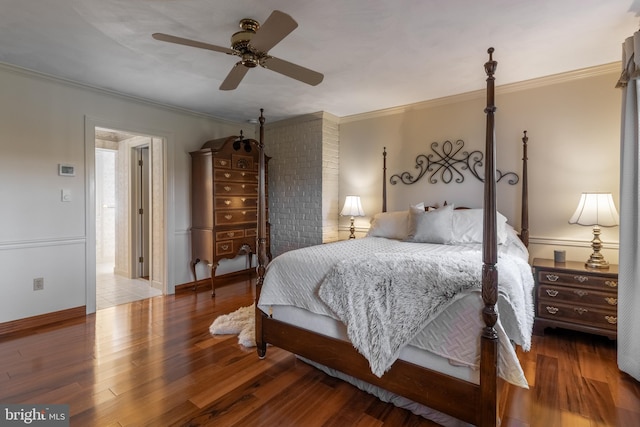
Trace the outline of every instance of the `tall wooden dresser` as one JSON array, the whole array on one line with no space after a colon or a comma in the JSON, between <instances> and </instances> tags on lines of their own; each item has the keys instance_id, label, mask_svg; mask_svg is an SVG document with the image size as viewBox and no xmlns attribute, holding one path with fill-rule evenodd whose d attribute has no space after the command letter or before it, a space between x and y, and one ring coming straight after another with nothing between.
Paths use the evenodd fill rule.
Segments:
<instances>
[{"instance_id":1,"label":"tall wooden dresser","mask_svg":"<svg viewBox=\"0 0 640 427\"><path fill-rule=\"evenodd\" d=\"M257 220L259 149L257 141L236 136L231 136L223 138L207 141L200 150L191 152L192 168L192 186L191 269L197 286L196 266L200 261L210 266L212 295L215 296L215 273L221 259L232 258L245 253L247 257L247 272L251 271L253 254L257 253ZM269 228L267 227L267 248L269 248Z\"/></svg>"}]
</instances>

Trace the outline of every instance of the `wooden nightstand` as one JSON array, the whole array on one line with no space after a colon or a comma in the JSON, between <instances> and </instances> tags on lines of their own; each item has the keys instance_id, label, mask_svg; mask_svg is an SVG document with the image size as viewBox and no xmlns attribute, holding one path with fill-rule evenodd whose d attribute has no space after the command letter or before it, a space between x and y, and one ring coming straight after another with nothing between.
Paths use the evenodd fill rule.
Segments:
<instances>
[{"instance_id":1,"label":"wooden nightstand","mask_svg":"<svg viewBox=\"0 0 640 427\"><path fill-rule=\"evenodd\" d=\"M607 336L611 339L617 339L617 303L618 265L610 265L609 269L597 269L587 268L583 262L569 261L565 263L556 263L552 260L535 258L533 262L533 266L536 285L535 297L536 313L534 328L534 334L543 334L546 327L558 327Z\"/></svg>"}]
</instances>

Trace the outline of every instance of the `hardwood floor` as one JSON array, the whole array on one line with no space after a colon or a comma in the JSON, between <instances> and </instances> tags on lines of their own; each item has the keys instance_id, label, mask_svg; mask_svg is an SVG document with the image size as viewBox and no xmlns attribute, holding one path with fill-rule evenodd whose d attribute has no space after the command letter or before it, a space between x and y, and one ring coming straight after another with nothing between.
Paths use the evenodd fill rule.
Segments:
<instances>
[{"instance_id":1,"label":"hardwood floor","mask_svg":"<svg viewBox=\"0 0 640 427\"><path fill-rule=\"evenodd\" d=\"M90 316L0 338L0 403L70 404L71 426L268 426L431 426L436 425L404 410L382 402L348 384L330 377L279 349L270 347L265 360L258 360L255 350L240 347L235 336L212 337L207 329L215 317L252 303L251 283L245 281L217 289L215 299L206 291L154 298L109 308ZM640 383L617 370L615 343L603 338L563 331L549 331L547 335L534 337L532 352L519 354L531 387L527 390L511 387L504 426L640 426Z\"/></svg>"}]
</instances>

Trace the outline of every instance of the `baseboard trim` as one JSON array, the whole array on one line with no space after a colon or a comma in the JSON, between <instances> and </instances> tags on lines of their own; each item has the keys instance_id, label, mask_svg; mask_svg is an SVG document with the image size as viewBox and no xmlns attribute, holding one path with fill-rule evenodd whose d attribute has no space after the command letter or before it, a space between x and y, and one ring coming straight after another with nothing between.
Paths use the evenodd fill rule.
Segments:
<instances>
[{"instance_id":1,"label":"baseboard trim","mask_svg":"<svg viewBox=\"0 0 640 427\"><path fill-rule=\"evenodd\" d=\"M229 284L238 282L238 280L248 276L252 279L256 277L255 267L218 276L215 277L215 282L216 288L218 288ZM186 283L175 286L175 293L184 292L188 291L193 292L194 288L199 291L204 290L211 290L211 284L210 277L193 282Z\"/></svg>"},{"instance_id":2,"label":"baseboard trim","mask_svg":"<svg viewBox=\"0 0 640 427\"><path fill-rule=\"evenodd\" d=\"M2 323L0 323L0 337L10 334L47 325L58 322L68 320L73 318L86 316L86 306L80 306L74 308L53 312L16 320Z\"/></svg>"}]
</instances>

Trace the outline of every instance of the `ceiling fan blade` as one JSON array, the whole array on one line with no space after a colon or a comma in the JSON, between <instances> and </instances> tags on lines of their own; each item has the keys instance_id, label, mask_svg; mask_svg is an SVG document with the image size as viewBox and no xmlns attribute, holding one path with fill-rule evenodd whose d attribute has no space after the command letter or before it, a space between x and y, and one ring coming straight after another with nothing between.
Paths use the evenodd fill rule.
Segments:
<instances>
[{"instance_id":1,"label":"ceiling fan blade","mask_svg":"<svg viewBox=\"0 0 640 427\"><path fill-rule=\"evenodd\" d=\"M241 62L237 62L231 70L219 88L221 90L232 90L236 89L250 68L243 66Z\"/></svg>"},{"instance_id":2,"label":"ceiling fan blade","mask_svg":"<svg viewBox=\"0 0 640 427\"><path fill-rule=\"evenodd\" d=\"M295 29L298 25L296 21L289 15L280 11L275 10L260 27L250 42L251 47L257 51L266 53Z\"/></svg>"},{"instance_id":3,"label":"ceiling fan blade","mask_svg":"<svg viewBox=\"0 0 640 427\"><path fill-rule=\"evenodd\" d=\"M324 78L323 74L317 72L281 59L273 57L268 57L261 65L266 68L284 75L295 79L313 86L318 85Z\"/></svg>"},{"instance_id":4,"label":"ceiling fan blade","mask_svg":"<svg viewBox=\"0 0 640 427\"><path fill-rule=\"evenodd\" d=\"M236 52L229 48L214 45L189 39L187 39L167 34L161 33L155 33L151 36L157 40L167 42L183 45L204 49L225 53L230 54L236 54Z\"/></svg>"}]
</instances>

